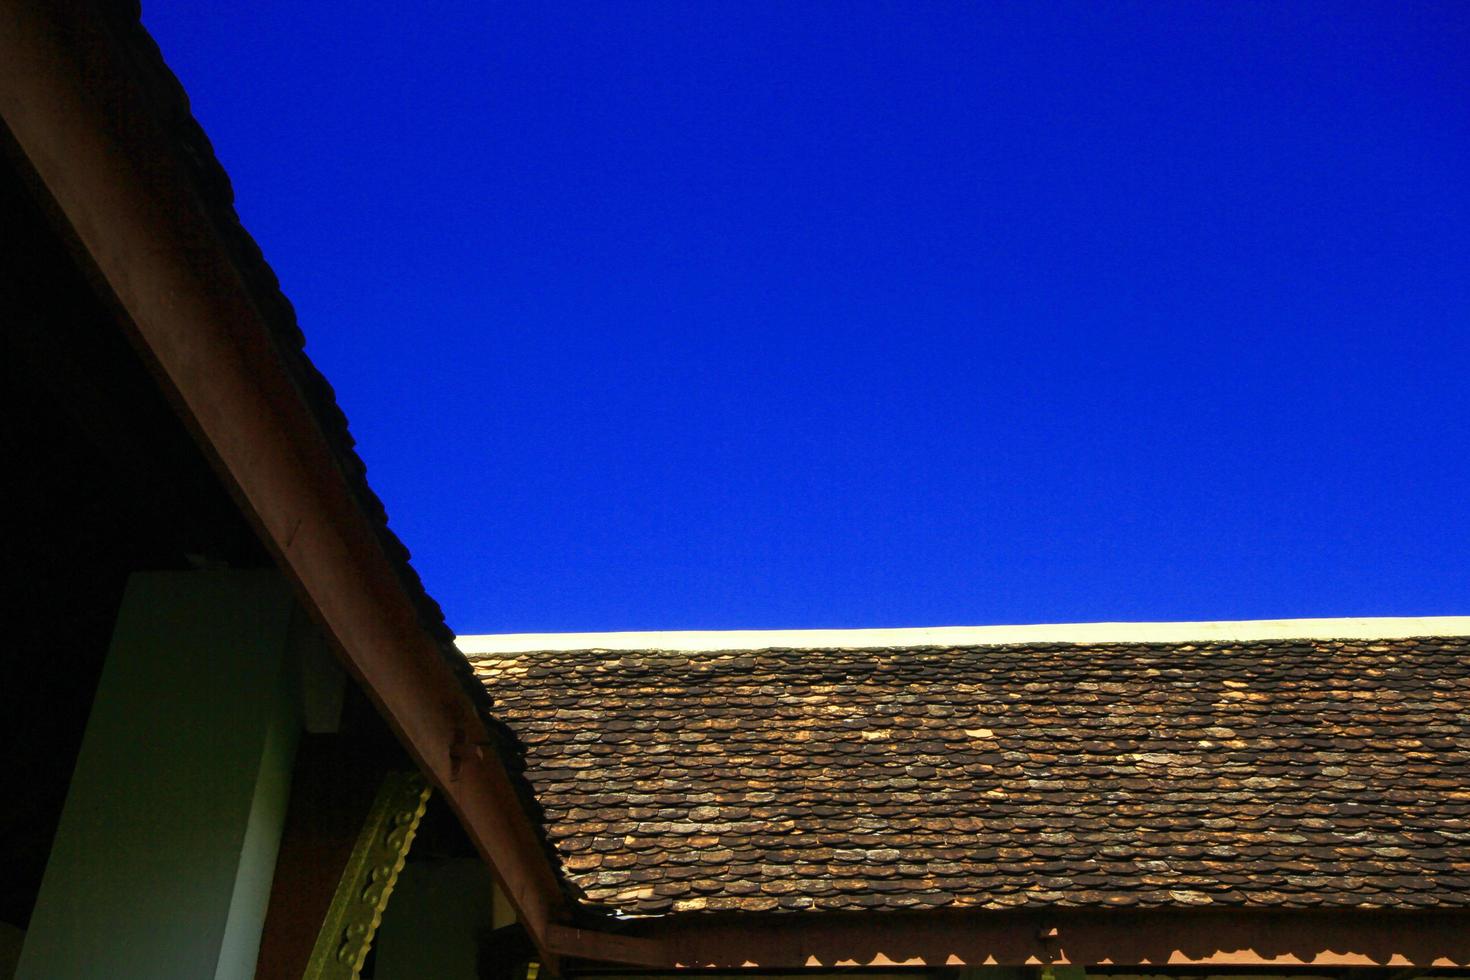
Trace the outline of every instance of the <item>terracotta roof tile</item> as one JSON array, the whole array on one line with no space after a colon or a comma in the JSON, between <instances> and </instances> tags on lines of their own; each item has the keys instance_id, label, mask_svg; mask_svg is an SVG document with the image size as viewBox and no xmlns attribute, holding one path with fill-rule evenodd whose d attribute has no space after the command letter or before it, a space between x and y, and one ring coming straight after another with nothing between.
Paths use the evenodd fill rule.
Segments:
<instances>
[{"instance_id":1,"label":"terracotta roof tile","mask_svg":"<svg viewBox=\"0 0 1470 980\"><path fill-rule=\"evenodd\" d=\"M1032 906L1470 906L1470 638L1376 640L1288 640L1182 643L1036 643L959 647L629 653L589 650L470 656L502 719L526 746L526 768L567 879L587 905L629 916L699 911Z\"/></svg>"}]
</instances>

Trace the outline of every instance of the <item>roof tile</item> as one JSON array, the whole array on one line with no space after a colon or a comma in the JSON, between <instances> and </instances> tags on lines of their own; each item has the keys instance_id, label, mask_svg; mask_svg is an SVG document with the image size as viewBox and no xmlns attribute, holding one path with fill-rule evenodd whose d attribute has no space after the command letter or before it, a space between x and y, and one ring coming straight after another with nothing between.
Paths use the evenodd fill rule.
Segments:
<instances>
[{"instance_id":1,"label":"roof tile","mask_svg":"<svg viewBox=\"0 0 1470 980\"><path fill-rule=\"evenodd\" d=\"M470 657L501 718L520 738L530 779L567 881L588 905L625 915L885 908L1055 906L1470 907L1470 640L1459 636L1380 641L1287 640L1181 643L1038 643L959 647L629 653L589 650Z\"/></svg>"}]
</instances>

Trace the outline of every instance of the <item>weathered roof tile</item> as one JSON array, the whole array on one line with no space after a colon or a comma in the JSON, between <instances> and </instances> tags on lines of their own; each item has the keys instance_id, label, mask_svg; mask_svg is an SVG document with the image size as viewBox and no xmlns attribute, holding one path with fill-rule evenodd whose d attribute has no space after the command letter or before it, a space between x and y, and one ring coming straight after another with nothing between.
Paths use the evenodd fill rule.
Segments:
<instances>
[{"instance_id":1,"label":"weathered roof tile","mask_svg":"<svg viewBox=\"0 0 1470 980\"><path fill-rule=\"evenodd\" d=\"M1461 636L1377 641L1291 640L1178 643L1038 643L956 647L695 652L558 651L470 658L503 721L520 736L531 781L567 879L588 903L627 915L740 910L756 912L880 908L1059 906L1470 907L1470 642Z\"/></svg>"}]
</instances>

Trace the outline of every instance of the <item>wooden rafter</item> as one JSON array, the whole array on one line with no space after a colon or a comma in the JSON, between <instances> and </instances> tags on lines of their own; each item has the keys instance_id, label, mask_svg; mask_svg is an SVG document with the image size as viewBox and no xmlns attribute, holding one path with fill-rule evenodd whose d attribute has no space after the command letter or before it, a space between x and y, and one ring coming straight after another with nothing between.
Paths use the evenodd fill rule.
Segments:
<instances>
[{"instance_id":1,"label":"wooden rafter","mask_svg":"<svg viewBox=\"0 0 1470 980\"><path fill-rule=\"evenodd\" d=\"M373 519L363 511L315 415L281 359L258 300L218 233L218 217L204 206L177 136L160 117L151 83L137 68L140 52L109 32L117 19L84 0L0 0L0 114L95 273L130 322L138 348L324 632L416 762L449 802L538 945L548 923L566 915L559 887L534 825L520 806L511 778L494 752L453 758L454 746L489 741L478 710L424 624L382 546Z\"/></svg>"}]
</instances>

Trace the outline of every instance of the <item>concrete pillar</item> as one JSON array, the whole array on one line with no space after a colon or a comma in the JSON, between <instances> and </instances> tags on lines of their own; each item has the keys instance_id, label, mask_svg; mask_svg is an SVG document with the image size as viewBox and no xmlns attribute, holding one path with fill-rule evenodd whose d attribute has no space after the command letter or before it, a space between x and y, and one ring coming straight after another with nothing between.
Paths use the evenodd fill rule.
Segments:
<instances>
[{"instance_id":1,"label":"concrete pillar","mask_svg":"<svg viewBox=\"0 0 1470 980\"><path fill-rule=\"evenodd\" d=\"M99 977L246 980L252 976L284 816L299 725L286 666L295 603L274 572L192 572L135 574L125 596L18 968L21 980L64 980Z\"/></svg>"}]
</instances>

